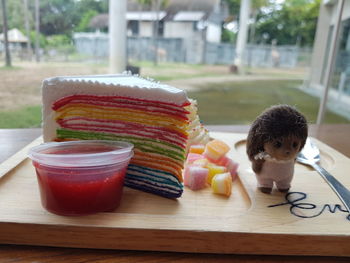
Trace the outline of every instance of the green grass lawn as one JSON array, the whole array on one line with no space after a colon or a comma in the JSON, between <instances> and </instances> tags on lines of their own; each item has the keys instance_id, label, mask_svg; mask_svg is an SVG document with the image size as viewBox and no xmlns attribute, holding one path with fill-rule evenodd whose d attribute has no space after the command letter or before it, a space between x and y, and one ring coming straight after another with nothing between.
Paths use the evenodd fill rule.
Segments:
<instances>
[{"instance_id":1,"label":"green grass lawn","mask_svg":"<svg viewBox=\"0 0 350 263\"><path fill-rule=\"evenodd\" d=\"M301 83L300 81L288 80L265 80L263 81L248 81L234 82L205 86L201 86L201 90L194 92L189 92L187 95L198 100L200 118L204 124L249 124L266 108L275 104L289 104L297 107L306 117L311 124L316 121L319 103L318 99L306 94L297 88ZM27 107L13 111L4 111L0 112L0 128L15 128L40 127L41 121L41 105ZM325 123L349 123L348 120L334 113L326 112Z\"/></svg>"},{"instance_id":2,"label":"green grass lawn","mask_svg":"<svg viewBox=\"0 0 350 263\"><path fill-rule=\"evenodd\" d=\"M39 105L35 106L30 106L22 108L17 110L7 111L0 111L0 128L27 128L40 127L41 123L41 107L42 106Z\"/></svg>"},{"instance_id":3,"label":"green grass lawn","mask_svg":"<svg viewBox=\"0 0 350 263\"><path fill-rule=\"evenodd\" d=\"M186 79L198 77L221 76L227 75L228 67L218 66L212 66L197 64L172 63L162 62L155 66L152 62L148 62L145 61L141 62L130 63L133 65L140 67L141 75L150 77L158 81L168 81L178 79ZM217 70L213 70L214 67Z\"/></svg>"},{"instance_id":4,"label":"green grass lawn","mask_svg":"<svg viewBox=\"0 0 350 263\"><path fill-rule=\"evenodd\" d=\"M174 73L176 74L162 75L150 75L150 77L158 81L168 81L178 79L185 79L201 77L205 77L220 76L224 76L224 74L212 73L196 73L192 74L178 73Z\"/></svg>"},{"instance_id":5,"label":"green grass lawn","mask_svg":"<svg viewBox=\"0 0 350 263\"><path fill-rule=\"evenodd\" d=\"M15 66L8 67L6 66L0 66L0 70L6 71L15 70L21 69L21 67Z\"/></svg>"},{"instance_id":6,"label":"green grass lawn","mask_svg":"<svg viewBox=\"0 0 350 263\"><path fill-rule=\"evenodd\" d=\"M201 120L204 124L249 124L266 108L272 105L279 104L287 104L295 106L300 111L304 114L310 123L315 123L316 121L319 104L319 100L303 92L297 88L301 83L301 81L287 80L266 80L262 81L256 81L234 82L205 86L201 86L201 90L194 92L189 92L189 97L197 99L199 107L199 113ZM325 116L325 123L350 123L347 119L328 111Z\"/></svg>"}]
</instances>

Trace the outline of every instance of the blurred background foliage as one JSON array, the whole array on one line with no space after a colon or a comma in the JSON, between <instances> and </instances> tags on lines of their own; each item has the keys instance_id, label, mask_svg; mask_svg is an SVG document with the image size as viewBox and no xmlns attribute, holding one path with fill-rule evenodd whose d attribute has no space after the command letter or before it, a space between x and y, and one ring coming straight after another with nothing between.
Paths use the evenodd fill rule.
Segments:
<instances>
[{"instance_id":1,"label":"blurred background foliage","mask_svg":"<svg viewBox=\"0 0 350 263\"><path fill-rule=\"evenodd\" d=\"M296 44L302 46L312 46L314 39L321 0L287 0L283 1L269 0L252 0L251 15L251 22L249 38L249 43L271 43L272 40L276 40L278 45L292 45ZM238 20L239 16L240 0L226 0L233 20ZM224 32L223 40L233 41L235 38L228 32Z\"/></svg>"},{"instance_id":2,"label":"blurred background foliage","mask_svg":"<svg viewBox=\"0 0 350 263\"><path fill-rule=\"evenodd\" d=\"M287 45L312 46L317 22L317 18L321 0L285 0L284 2L273 0L252 0L249 43L270 43L274 39L278 45ZM54 35L63 35L71 40L73 32L89 32L93 30L89 25L90 21L94 16L108 12L108 0L85 0L81 1L73 0L42 0L40 3L40 31L45 38ZM23 0L12 0L7 2L9 28L17 28L25 33L24 10ZM239 16L240 0L224 0L229 7L230 19L228 22L238 22ZM234 43L236 38L236 31L228 29L223 25L222 41ZM31 15L29 18L30 27L34 29L34 1L28 1L28 8ZM137 0L144 8L149 8L154 0ZM44 46L49 43L42 40L40 41ZM0 24L0 31L2 31L2 24ZM67 44L64 40L62 44ZM163 6L167 4L162 2Z\"/></svg>"}]
</instances>

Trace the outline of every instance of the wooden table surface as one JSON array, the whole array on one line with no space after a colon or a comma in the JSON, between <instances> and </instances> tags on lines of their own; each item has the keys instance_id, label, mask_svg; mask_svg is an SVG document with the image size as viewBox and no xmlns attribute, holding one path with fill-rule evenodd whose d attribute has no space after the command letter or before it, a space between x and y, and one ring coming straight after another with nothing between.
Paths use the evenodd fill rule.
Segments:
<instances>
[{"instance_id":1,"label":"wooden table surface","mask_svg":"<svg viewBox=\"0 0 350 263\"><path fill-rule=\"evenodd\" d=\"M206 254L164 252L105 250L66 248L43 247L33 246L5 245L0 245L0 263L9 262L68 262L72 263L79 262L99 262L103 263L122 262L262 262L349 262L350 258L332 257L270 256L254 255L228 255ZM324 142L345 155L350 158L350 124L337 124L335 125L310 125L309 134ZM41 129L0 129L0 163L15 153L41 134ZM211 131L219 131L237 133L246 133L250 126L222 125L219 126L206 126Z\"/></svg>"}]
</instances>

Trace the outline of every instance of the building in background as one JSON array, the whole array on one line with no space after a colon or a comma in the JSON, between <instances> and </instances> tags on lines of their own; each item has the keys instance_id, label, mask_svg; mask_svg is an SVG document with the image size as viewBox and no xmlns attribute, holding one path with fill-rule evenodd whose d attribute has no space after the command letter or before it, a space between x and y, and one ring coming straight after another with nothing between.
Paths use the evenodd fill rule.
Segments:
<instances>
[{"instance_id":1,"label":"building in background","mask_svg":"<svg viewBox=\"0 0 350 263\"><path fill-rule=\"evenodd\" d=\"M159 62L176 62L194 64L219 64L232 65L235 57L235 44L221 42L222 26L229 15L228 8L225 0L166 0L167 4L161 8L158 14L159 22L157 44L153 37L153 29L157 18L157 14L152 6L141 6L137 0L128 0L127 23L127 52L129 61L153 61L156 52ZM277 46L266 44L247 45L247 51L243 58L245 64L254 67L271 67L292 68L297 66L300 49L297 45ZM73 34L74 44L78 53L97 61L101 61L108 56L108 14L100 14L91 19L90 26L96 32L77 32ZM273 54L278 53L278 62L274 61ZM307 50L303 57L309 57L310 50Z\"/></svg>"},{"instance_id":2,"label":"building in background","mask_svg":"<svg viewBox=\"0 0 350 263\"><path fill-rule=\"evenodd\" d=\"M128 11L126 15L128 26L128 36L152 37L155 22L158 18L159 23L158 32L159 37L169 37L186 39L193 38L199 38L208 42L219 43L221 40L221 35L222 23L228 15L228 11L226 6L223 1L217 0L194 0L190 1L175 0L171 1L157 13L150 7L146 10L140 11L140 5L134 1L128 1ZM92 18L89 26L99 31L108 27L108 14L100 14Z\"/></svg>"},{"instance_id":3,"label":"building in background","mask_svg":"<svg viewBox=\"0 0 350 263\"><path fill-rule=\"evenodd\" d=\"M345 0L341 20L339 39L337 43L337 54L333 74L331 77L331 83L328 98L328 107L333 110L343 114L346 117L350 119L350 1ZM336 15L338 0L324 0L321 4L313 52L312 61L310 72L310 76L305 86L305 90L316 95L320 96L324 88L324 82L326 66L330 55L330 43L334 29L336 19Z\"/></svg>"},{"instance_id":4,"label":"building in background","mask_svg":"<svg viewBox=\"0 0 350 263\"><path fill-rule=\"evenodd\" d=\"M16 28L10 30L8 30L7 35L8 35L9 47L9 48L11 51L11 53L15 53L19 54L20 53L25 52L25 49L28 42L28 38L19 30ZM0 35L0 52L3 52L4 46L4 35L2 32Z\"/></svg>"},{"instance_id":5,"label":"building in background","mask_svg":"<svg viewBox=\"0 0 350 263\"><path fill-rule=\"evenodd\" d=\"M165 5L160 8L159 12L156 12L154 6L142 6L135 0L128 0L128 10L126 14L127 23L128 47L127 51L129 60L153 60L156 53L160 62L168 61L171 62L182 62L194 64L203 63L215 64L225 59L224 63L228 64L232 63L234 56L234 49L232 44L221 43L222 25L228 14L228 9L224 0L168 0ZM93 55L100 58L106 57L108 36L104 31L108 31L108 14L99 14L91 19L90 23L90 27L95 29L95 33L90 33L78 32L73 35L74 41L78 52L82 54ZM157 34L154 32L156 23L158 26Z\"/></svg>"}]
</instances>

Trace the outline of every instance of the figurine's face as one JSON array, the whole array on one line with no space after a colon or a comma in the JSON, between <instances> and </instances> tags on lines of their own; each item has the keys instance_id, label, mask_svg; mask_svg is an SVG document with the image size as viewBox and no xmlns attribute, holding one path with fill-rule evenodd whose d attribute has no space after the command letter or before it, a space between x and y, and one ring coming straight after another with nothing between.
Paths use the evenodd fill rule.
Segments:
<instances>
[{"instance_id":1,"label":"figurine's face","mask_svg":"<svg viewBox=\"0 0 350 263\"><path fill-rule=\"evenodd\" d=\"M301 144L301 140L299 139L294 136L288 136L290 137L285 137L273 140L268 142L264 144L264 150L272 157L277 159L278 160L282 160L286 161L288 160L295 159L300 149Z\"/></svg>"}]
</instances>

